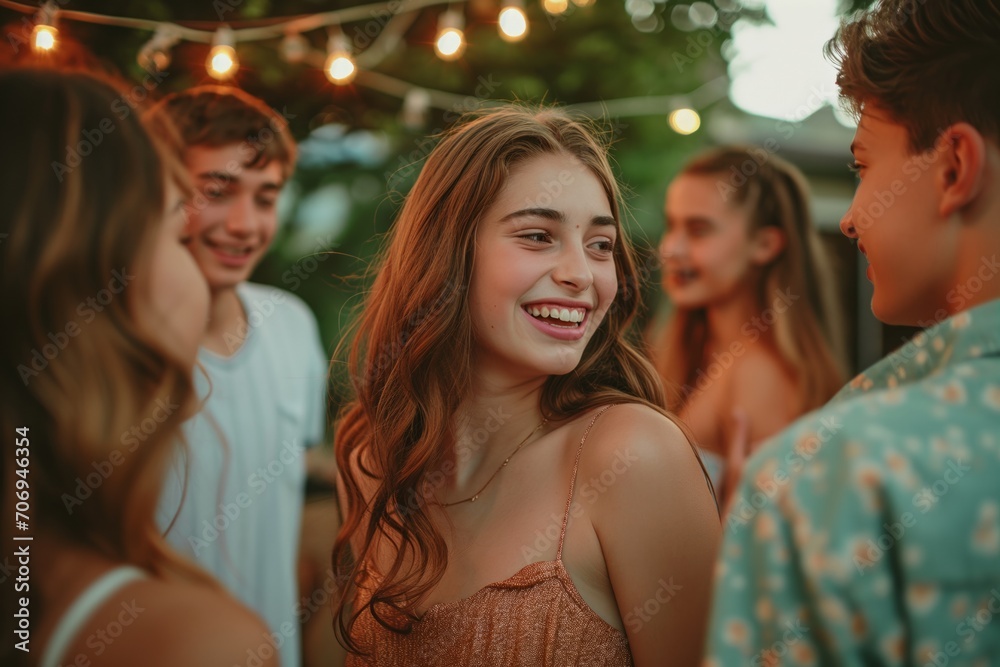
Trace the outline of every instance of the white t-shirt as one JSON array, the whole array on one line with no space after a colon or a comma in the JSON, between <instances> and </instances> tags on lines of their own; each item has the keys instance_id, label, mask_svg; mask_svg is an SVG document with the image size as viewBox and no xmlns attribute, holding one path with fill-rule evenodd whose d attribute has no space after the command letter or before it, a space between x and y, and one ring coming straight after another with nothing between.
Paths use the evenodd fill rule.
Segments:
<instances>
[{"instance_id":1,"label":"white t-shirt","mask_svg":"<svg viewBox=\"0 0 1000 667\"><path fill-rule=\"evenodd\" d=\"M320 442L325 428L327 362L312 312L298 297L274 287L245 283L236 288L249 320L247 331L225 336L235 353L225 358L202 348L198 357L209 377L196 370L198 396L205 397L211 382L211 393L202 411L183 426L189 447L188 482L181 509L166 538L173 546L216 576L235 596L257 612L269 626L272 636L262 635L258 645L248 647L247 660L252 663L279 648L283 667L300 666L298 600L296 571L305 478L305 448ZM165 483L159 509L160 526L165 531L181 503L185 458L181 451Z\"/></svg>"}]
</instances>

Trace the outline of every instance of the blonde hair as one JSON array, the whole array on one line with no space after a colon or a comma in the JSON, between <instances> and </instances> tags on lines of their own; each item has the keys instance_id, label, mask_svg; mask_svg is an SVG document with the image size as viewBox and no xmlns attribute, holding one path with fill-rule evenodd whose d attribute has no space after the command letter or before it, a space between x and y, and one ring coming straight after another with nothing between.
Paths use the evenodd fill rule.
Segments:
<instances>
[{"instance_id":1,"label":"blonde hair","mask_svg":"<svg viewBox=\"0 0 1000 667\"><path fill-rule=\"evenodd\" d=\"M840 319L829 266L818 235L812 223L807 182L799 170L785 160L770 154L764 159L757 159L765 151L752 147L731 146L716 148L699 156L682 168L681 175L717 177L720 193L726 192L725 202L746 211L750 233L769 225L783 231L786 243L780 254L761 271L756 293L760 307L776 301L784 290L805 297L783 312L774 311L773 338L780 358L794 374L801 390L803 410L809 411L825 403L842 386L844 375L836 351L840 351ZM687 309L677 308L662 333L652 355L666 388L670 410L679 411L691 396L696 386L696 376L704 363L705 347L709 333L705 309Z\"/></svg>"}]
</instances>

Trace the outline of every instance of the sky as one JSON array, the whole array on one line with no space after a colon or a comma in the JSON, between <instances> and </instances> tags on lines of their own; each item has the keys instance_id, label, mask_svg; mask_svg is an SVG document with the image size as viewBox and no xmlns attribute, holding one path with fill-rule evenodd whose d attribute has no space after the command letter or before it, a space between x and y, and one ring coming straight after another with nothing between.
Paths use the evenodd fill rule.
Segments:
<instances>
[{"instance_id":1,"label":"sky","mask_svg":"<svg viewBox=\"0 0 1000 667\"><path fill-rule=\"evenodd\" d=\"M839 24L837 12L838 0L744 0L743 4L749 6L765 6L775 25L739 21L732 27L733 39L726 52L732 54L729 65L731 83L730 96L734 104L748 113L790 121L801 121L827 104L833 104L839 121L852 128L854 122L837 108L836 69L824 56L823 47L834 34Z\"/></svg>"}]
</instances>

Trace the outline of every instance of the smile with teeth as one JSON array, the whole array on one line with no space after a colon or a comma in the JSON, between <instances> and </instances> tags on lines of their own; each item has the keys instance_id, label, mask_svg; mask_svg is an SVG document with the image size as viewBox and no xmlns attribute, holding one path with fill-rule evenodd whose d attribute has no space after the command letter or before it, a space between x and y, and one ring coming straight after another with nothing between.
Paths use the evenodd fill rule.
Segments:
<instances>
[{"instance_id":1,"label":"smile with teeth","mask_svg":"<svg viewBox=\"0 0 1000 667\"><path fill-rule=\"evenodd\" d=\"M577 327L584 319L586 315L586 309L578 308L566 308L555 306L542 306L532 305L524 307L526 311L535 318L547 321L554 324L554 320L563 323L570 323L573 327Z\"/></svg>"}]
</instances>

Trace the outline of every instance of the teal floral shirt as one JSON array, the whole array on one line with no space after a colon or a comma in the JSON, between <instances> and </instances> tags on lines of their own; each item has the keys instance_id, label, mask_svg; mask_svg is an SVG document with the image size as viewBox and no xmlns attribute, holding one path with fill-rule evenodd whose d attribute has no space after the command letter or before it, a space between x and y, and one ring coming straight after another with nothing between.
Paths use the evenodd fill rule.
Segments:
<instances>
[{"instance_id":1,"label":"teal floral shirt","mask_svg":"<svg viewBox=\"0 0 1000 667\"><path fill-rule=\"evenodd\" d=\"M717 566L712 616L704 667L795 665L909 665L928 667L1000 665L1000 299L942 321L857 377L825 407L802 418L751 457L725 519L725 537Z\"/></svg>"}]
</instances>

